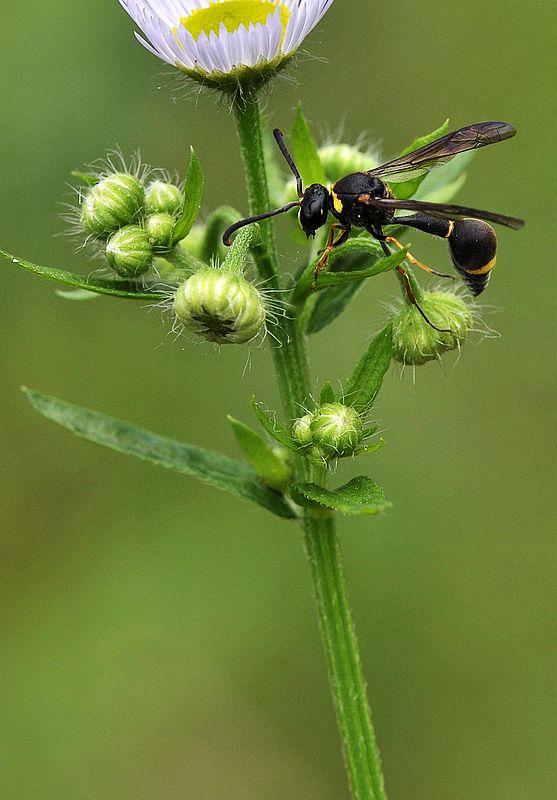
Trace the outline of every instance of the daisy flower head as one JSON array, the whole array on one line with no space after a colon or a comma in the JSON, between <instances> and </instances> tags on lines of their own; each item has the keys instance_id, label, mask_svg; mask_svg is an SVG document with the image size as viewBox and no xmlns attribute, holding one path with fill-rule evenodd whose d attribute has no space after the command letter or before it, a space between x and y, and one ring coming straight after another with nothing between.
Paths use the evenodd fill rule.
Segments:
<instances>
[{"instance_id":1,"label":"daisy flower head","mask_svg":"<svg viewBox=\"0 0 557 800\"><path fill-rule=\"evenodd\" d=\"M136 33L136 37L143 46L156 56L204 85L225 90L235 90L240 86L254 86L262 84L289 62L304 40L332 5L333 0L119 0L122 6L141 30L143 35Z\"/></svg>"}]
</instances>

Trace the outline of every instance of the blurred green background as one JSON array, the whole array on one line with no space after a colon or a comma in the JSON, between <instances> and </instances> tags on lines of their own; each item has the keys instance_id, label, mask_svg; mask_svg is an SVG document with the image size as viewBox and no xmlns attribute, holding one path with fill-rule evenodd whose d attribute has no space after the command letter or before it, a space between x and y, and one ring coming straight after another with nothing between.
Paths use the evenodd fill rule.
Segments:
<instances>
[{"instance_id":1,"label":"blurred green background","mask_svg":"<svg viewBox=\"0 0 557 800\"><path fill-rule=\"evenodd\" d=\"M94 447L49 424L32 411L17 388L21 384L125 418L159 432L238 455L225 414L250 421L249 396L278 403L267 351L254 348L251 369L242 377L247 351L173 342L159 314L113 298L78 304L59 299L52 285L3 263L0 521L3 541L2 730L3 797L16 800L183 800L340 800L347 792L301 539L296 527L182 477ZM366 131L388 157L450 116L453 127L484 119L509 119L520 131L516 139L478 154L459 201L527 218L523 233L501 230L499 262L485 300L501 312L487 320L503 337L467 347L456 369L426 365L413 380L392 368L375 409L389 446L371 460L342 468L338 479L366 470L384 487L395 508L381 518L340 522L351 595L391 800L548 800L555 797L556 671L554 496L555 272L553 249L555 104L550 102L555 67L556 15L551 4L509 2L427 3L338 0L305 46L316 58L302 57L296 71L299 87L280 80L265 101L270 122L288 130L299 97L317 133L334 132L342 121L347 139ZM128 154L139 146L146 161L183 172L187 145L194 144L207 174L205 209L223 201L247 209L232 118L211 96L190 92L132 39L133 24L115 1L31 3L7 5L2 15L0 172L1 246L33 261L86 272L90 265L64 236L59 203L68 200L69 172L117 144ZM315 381L343 379L386 314L380 304L396 293L396 280L387 274L371 281L349 313L311 341ZM445 264L444 244L414 234L422 258ZM281 220L278 232L287 241L289 227Z\"/></svg>"}]
</instances>

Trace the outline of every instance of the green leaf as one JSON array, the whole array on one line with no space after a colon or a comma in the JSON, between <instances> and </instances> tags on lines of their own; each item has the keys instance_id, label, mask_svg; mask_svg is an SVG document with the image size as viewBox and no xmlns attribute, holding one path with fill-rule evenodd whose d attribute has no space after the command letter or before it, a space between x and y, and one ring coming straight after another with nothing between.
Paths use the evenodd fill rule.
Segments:
<instances>
[{"instance_id":1,"label":"green leaf","mask_svg":"<svg viewBox=\"0 0 557 800\"><path fill-rule=\"evenodd\" d=\"M71 171L71 176L76 179L78 183L84 186L90 187L95 185L99 182L99 178L96 174L82 172L77 170Z\"/></svg>"},{"instance_id":2,"label":"green leaf","mask_svg":"<svg viewBox=\"0 0 557 800\"><path fill-rule=\"evenodd\" d=\"M200 163L192 146L190 149L191 156L185 183L184 191L185 199L182 213L175 226L172 241L175 244L186 237L190 231L198 215L201 203L204 183L204 175Z\"/></svg>"},{"instance_id":3,"label":"green leaf","mask_svg":"<svg viewBox=\"0 0 557 800\"><path fill-rule=\"evenodd\" d=\"M453 159L432 171L426 175L423 182L415 194L415 199L426 200L430 202L436 202L447 203L452 201L466 180L466 171L476 154L473 150L456 155Z\"/></svg>"},{"instance_id":4,"label":"green leaf","mask_svg":"<svg viewBox=\"0 0 557 800\"><path fill-rule=\"evenodd\" d=\"M308 334L316 333L324 328L340 315L363 287L363 281L358 282L346 283L337 287L323 289L316 295L305 323L305 329ZM378 243L368 237L358 237L348 240L343 247L332 253L333 259L330 263L330 270L349 271L358 270L372 265L384 255Z\"/></svg>"},{"instance_id":5,"label":"green leaf","mask_svg":"<svg viewBox=\"0 0 557 800\"><path fill-rule=\"evenodd\" d=\"M99 297L99 295L87 290L81 289L74 289L68 290L56 289L55 292L56 295L64 299L75 301L81 301L94 299Z\"/></svg>"},{"instance_id":6,"label":"green leaf","mask_svg":"<svg viewBox=\"0 0 557 800\"><path fill-rule=\"evenodd\" d=\"M298 447L293 441L289 432L277 421L275 412L271 412L262 408L260 404L252 397L251 405L257 419L267 433L279 443L294 452L298 452Z\"/></svg>"},{"instance_id":7,"label":"green leaf","mask_svg":"<svg viewBox=\"0 0 557 800\"><path fill-rule=\"evenodd\" d=\"M0 256L26 270L46 278L71 287L99 294L111 295L124 298L158 302L165 294L157 283L157 291L144 284L135 284L131 281L115 280L106 280L88 277L53 268L38 265L19 258L0 249Z\"/></svg>"},{"instance_id":8,"label":"green leaf","mask_svg":"<svg viewBox=\"0 0 557 800\"><path fill-rule=\"evenodd\" d=\"M393 253L389 256L379 260L373 265L364 269L342 272L338 271L332 272L323 272L318 279L317 284L318 292L321 287L337 286L348 282L361 281L393 269L403 261L407 253L407 248Z\"/></svg>"},{"instance_id":9,"label":"green leaf","mask_svg":"<svg viewBox=\"0 0 557 800\"><path fill-rule=\"evenodd\" d=\"M296 503L303 506L314 508L330 509L349 515L368 515L380 513L392 505L385 500L383 491L375 482L364 476L360 476L353 479L346 484L332 491L313 483L302 483L294 484L291 488L291 494Z\"/></svg>"},{"instance_id":10,"label":"green leaf","mask_svg":"<svg viewBox=\"0 0 557 800\"><path fill-rule=\"evenodd\" d=\"M326 382L322 388L320 394L319 400L319 404L322 405L335 402L336 396L333 388L330 382Z\"/></svg>"},{"instance_id":11,"label":"green leaf","mask_svg":"<svg viewBox=\"0 0 557 800\"><path fill-rule=\"evenodd\" d=\"M302 177L304 187L314 183L326 184L326 178L323 167L320 160L316 143L312 135L307 121L303 113L300 105L298 105L292 129L292 146L295 163Z\"/></svg>"},{"instance_id":12,"label":"green leaf","mask_svg":"<svg viewBox=\"0 0 557 800\"><path fill-rule=\"evenodd\" d=\"M80 437L121 453L131 455L155 465L167 468L227 491L235 496L249 499L277 515L286 518L295 518L295 513L284 496L262 484L255 472L249 465L235 459L161 436L137 427L127 422L24 388L25 393L35 409L44 416Z\"/></svg>"},{"instance_id":13,"label":"green leaf","mask_svg":"<svg viewBox=\"0 0 557 800\"><path fill-rule=\"evenodd\" d=\"M214 211L208 216L203 229L203 240L201 246L199 255L202 261L209 263L215 258L222 260L225 256L227 249L222 240L222 236L225 230L232 224L242 218L241 214L233 208L228 206L221 206Z\"/></svg>"},{"instance_id":14,"label":"green leaf","mask_svg":"<svg viewBox=\"0 0 557 800\"><path fill-rule=\"evenodd\" d=\"M390 184L392 191L396 198L405 199L412 197L428 173L404 182ZM407 154L439 138L448 132L449 119L447 119L439 128L426 135L417 138L406 148L400 153L399 157Z\"/></svg>"},{"instance_id":15,"label":"green leaf","mask_svg":"<svg viewBox=\"0 0 557 800\"><path fill-rule=\"evenodd\" d=\"M231 425L238 443L243 450L252 466L263 481L272 487L279 489L285 487L291 476L291 470L287 461L282 457L265 441L261 435L245 424L229 415L227 418Z\"/></svg>"},{"instance_id":16,"label":"green leaf","mask_svg":"<svg viewBox=\"0 0 557 800\"><path fill-rule=\"evenodd\" d=\"M345 402L353 406L360 414L364 414L368 411L381 387L384 376L389 367L392 356L392 324L390 324L374 338L370 344L368 349L356 366L343 388L343 395Z\"/></svg>"},{"instance_id":17,"label":"green leaf","mask_svg":"<svg viewBox=\"0 0 557 800\"><path fill-rule=\"evenodd\" d=\"M378 451L384 447L386 443L383 438L379 438L375 443L363 445L362 447L355 452L355 455L368 455L374 453Z\"/></svg>"},{"instance_id":18,"label":"green leaf","mask_svg":"<svg viewBox=\"0 0 557 800\"><path fill-rule=\"evenodd\" d=\"M348 240L345 244L332 252L330 256L328 269L320 273L317 282L317 291L324 289L328 286L355 281L360 281L394 268L399 262L394 256L384 257L383 252L378 243L370 238L357 236ZM293 302L298 301L312 291L313 277L318 258L314 263L308 266L301 275L297 282L293 292ZM354 262L354 256L366 257L364 261L358 261L357 266ZM367 264L366 268L358 269L363 263ZM348 270L341 270L342 266L349 266Z\"/></svg>"}]
</instances>

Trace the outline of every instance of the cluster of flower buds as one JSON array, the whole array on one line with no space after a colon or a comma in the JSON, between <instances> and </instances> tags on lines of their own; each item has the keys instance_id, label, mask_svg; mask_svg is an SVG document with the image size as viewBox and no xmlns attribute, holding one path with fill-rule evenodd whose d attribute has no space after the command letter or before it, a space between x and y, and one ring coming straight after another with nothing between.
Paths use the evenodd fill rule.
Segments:
<instances>
[{"instance_id":1,"label":"cluster of flower buds","mask_svg":"<svg viewBox=\"0 0 557 800\"><path fill-rule=\"evenodd\" d=\"M101 178L83 194L80 210L80 223L83 230L91 237L102 242L107 261L111 268L123 278L130 279L142 276L151 268L155 255L163 254L170 249L175 226L184 202L184 197L180 188L171 182L156 179L147 185L136 175L126 172L114 172Z\"/></svg>"},{"instance_id":2,"label":"cluster of flower buds","mask_svg":"<svg viewBox=\"0 0 557 800\"><path fill-rule=\"evenodd\" d=\"M327 463L331 460L354 455L362 451L362 444L365 434L365 428L361 417L357 411L352 407L339 402L323 403L312 413L308 413L294 421L292 429L292 438L305 452L308 457L316 463Z\"/></svg>"}]
</instances>

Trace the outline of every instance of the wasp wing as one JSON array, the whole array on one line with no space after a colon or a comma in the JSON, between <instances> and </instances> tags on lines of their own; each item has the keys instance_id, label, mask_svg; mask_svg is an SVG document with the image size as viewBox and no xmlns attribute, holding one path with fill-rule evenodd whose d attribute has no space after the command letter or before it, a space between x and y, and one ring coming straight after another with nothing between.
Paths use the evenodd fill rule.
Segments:
<instances>
[{"instance_id":1,"label":"wasp wing","mask_svg":"<svg viewBox=\"0 0 557 800\"><path fill-rule=\"evenodd\" d=\"M502 225L517 230L522 228L525 223L522 219L504 215L489 211L458 205L437 203L415 200L402 200L394 199L372 198L369 204L389 210L406 210L420 212L443 218L450 219L475 218ZM396 224L396 217L391 224Z\"/></svg>"},{"instance_id":2,"label":"wasp wing","mask_svg":"<svg viewBox=\"0 0 557 800\"><path fill-rule=\"evenodd\" d=\"M444 164L458 154L466 151L475 149L513 137L516 133L515 128L508 123L493 121L479 123L461 128L446 135L414 151L373 169L369 170L369 174L389 182L403 182L420 176L439 165Z\"/></svg>"}]
</instances>

